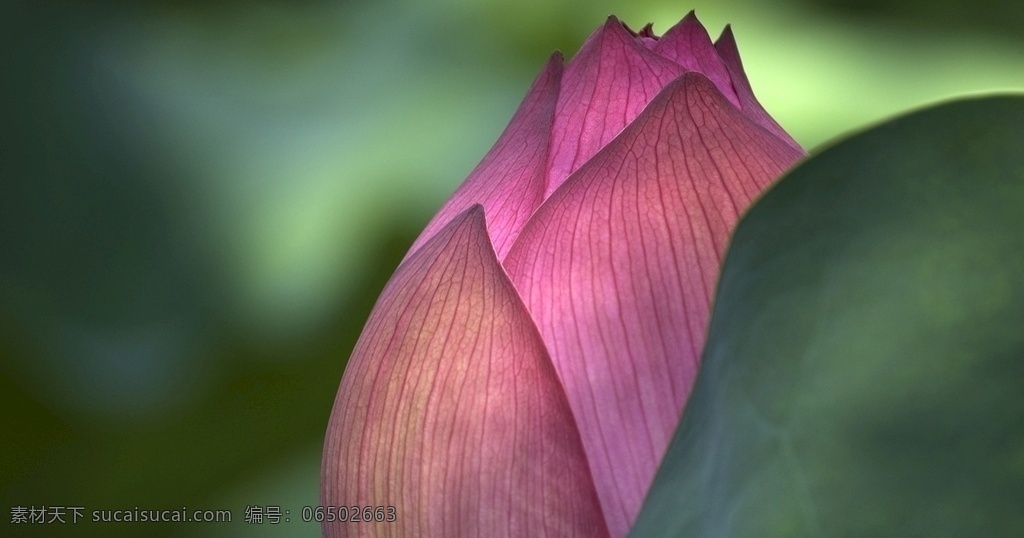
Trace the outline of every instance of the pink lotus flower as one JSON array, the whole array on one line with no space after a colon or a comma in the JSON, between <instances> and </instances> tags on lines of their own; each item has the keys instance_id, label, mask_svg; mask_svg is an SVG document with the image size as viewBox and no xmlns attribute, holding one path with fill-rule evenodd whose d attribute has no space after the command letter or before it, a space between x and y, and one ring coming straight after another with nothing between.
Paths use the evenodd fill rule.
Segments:
<instances>
[{"instance_id":1,"label":"pink lotus flower","mask_svg":"<svg viewBox=\"0 0 1024 538\"><path fill-rule=\"evenodd\" d=\"M353 509L326 509L324 535L387 534L410 536L625 536L636 517L685 404L698 367L719 268L733 224L754 198L804 153L759 105L743 72L731 30L727 28L714 44L692 13L659 38L647 27L636 34L612 16L564 67L558 52L550 59L497 143L428 225L382 293L351 356L329 422L322 471L322 503L327 506L370 507L356 517L384 522L352 523Z\"/></svg>"}]
</instances>

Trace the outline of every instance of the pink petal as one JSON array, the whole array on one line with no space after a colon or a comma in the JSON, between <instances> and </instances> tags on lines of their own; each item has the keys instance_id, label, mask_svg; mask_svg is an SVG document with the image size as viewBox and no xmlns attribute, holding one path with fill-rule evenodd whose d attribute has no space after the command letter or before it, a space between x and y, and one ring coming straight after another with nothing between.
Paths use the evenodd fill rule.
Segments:
<instances>
[{"instance_id":1,"label":"pink petal","mask_svg":"<svg viewBox=\"0 0 1024 538\"><path fill-rule=\"evenodd\" d=\"M397 520L392 523L324 523L325 536L381 534L400 536L607 536L576 425L538 332L491 249L481 206L473 206L446 226L400 267L382 294L349 361L328 427L322 476L323 505L395 506Z\"/></svg>"},{"instance_id":2,"label":"pink petal","mask_svg":"<svg viewBox=\"0 0 1024 538\"><path fill-rule=\"evenodd\" d=\"M735 91L739 98L741 108L747 116L795 149L803 153L802 149L796 141L778 125L775 121L763 108L754 95L750 84L745 74L731 27L727 25L718 39L715 43L715 48L729 72Z\"/></svg>"},{"instance_id":3,"label":"pink petal","mask_svg":"<svg viewBox=\"0 0 1024 538\"><path fill-rule=\"evenodd\" d=\"M729 72L715 48L706 30L697 18L694 11L690 11L681 21L671 28L660 38L654 51L682 66L688 71L696 71L708 77L730 102L737 106L741 106L733 86Z\"/></svg>"},{"instance_id":4,"label":"pink petal","mask_svg":"<svg viewBox=\"0 0 1024 538\"><path fill-rule=\"evenodd\" d=\"M681 67L646 48L614 17L609 17L605 25L593 33L566 67L562 80L562 89L558 99L551 143L546 193L550 194L569 176L628 125L665 85L683 72Z\"/></svg>"},{"instance_id":5,"label":"pink petal","mask_svg":"<svg viewBox=\"0 0 1024 538\"><path fill-rule=\"evenodd\" d=\"M577 420L611 535L624 535L635 518L690 391L698 365L718 271L731 228L751 201L802 154L756 125L727 101L708 78L689 72L667 86L630 127L575 174L537 210L503 263L540 329Z\"/></svg>"},{"instance_id":6,"label":"pink petal","mask_svg":"<svg viewBox=\"0 0 1024 538\"><path fill-rule=\"evenodd\" d=\"M499 255L503 256L527 220L543 200L547 159L554 112L562 73L562 55L555 52L533 84L508 126L488 153L430 222L406 255L406 259L456 216L474 204L483 204L492 241Z\"/></svg>"}]
</instances>

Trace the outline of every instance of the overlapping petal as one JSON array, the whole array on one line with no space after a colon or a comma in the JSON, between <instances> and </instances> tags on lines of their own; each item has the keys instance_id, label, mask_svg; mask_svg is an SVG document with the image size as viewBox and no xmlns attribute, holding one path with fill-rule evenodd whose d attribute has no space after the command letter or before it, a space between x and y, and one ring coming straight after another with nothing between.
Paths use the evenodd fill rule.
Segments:
<instances>
[{"instance_id":1,"label":"overlapping petal","mask_svg":"<svg viewBox=\"0 0 1024 538\"><path fill-rule=\"evenodd\" d=\"M726 66L712 42L706 30L696 17L695 12L691 11L678 23L662 35L653 50L663 56L682 66L687 70L701 73L708 77L729 101L740 108L741 104Z\"/></svg>"},{"instance_id":2,"label":"overlapping petal","mask_svg":"<svg viewBox=\"0 0 1024 538\"><path fill-rule=\"evenodd\" d=\"M577 428L540 336L494 253L485 228L483 209L477 205L457 216L404 262L383 292L352 355L333 410L325 447L322 492L323 505L396 506L397 521L386 523L324 523L325 536L372 535L415 536L603 536L607 534Z\"/></svg>"},{"instance_id":3,"label":"overlapping petal","mask_svg":"<svg viewBox=\"0 0 1024 538\"><path fill-rule=\"evenodd\" d=\"M456 216L476 203L483 206L494 247L499 256L503 256L527 220L541 203L544 197L549 143L556 103L558 98L563 68L563 59L561 53L554 53L535 80L523 101L497 142L430 222L410 249L406 259Z\"/></svg>"},{"instance_id":4,"label":"overlapping petal","mask_svg":"<svg viewBox=\"0 0 1024 538\"><path fill-rule=\"evenodd\" d=\"M557 104L548 165L546 194L550 194L573 172L581 166L617 135L632 121L665 85L683 72L681 66L649 50L614 17L609 17L605 24L591 35L565 68Z\"/></svg>"},{"instance_id":5,"label":"overlapping petal","mask_svg":"<svg viewBox=\"0 0 1024 538\"><path fill-rule=\"evenodd\" d=\"M608 526L613 535L625 535L638 510L677 421L695 375L703 343L717 273L732 226L751 200L803 154L769 133L732 105L706 76L688 72L666 86L643 113L601 152L572 175L538 210L518 238L503 263L538 326L566 392L581 433Z\"/></svg>"}]
</instances>

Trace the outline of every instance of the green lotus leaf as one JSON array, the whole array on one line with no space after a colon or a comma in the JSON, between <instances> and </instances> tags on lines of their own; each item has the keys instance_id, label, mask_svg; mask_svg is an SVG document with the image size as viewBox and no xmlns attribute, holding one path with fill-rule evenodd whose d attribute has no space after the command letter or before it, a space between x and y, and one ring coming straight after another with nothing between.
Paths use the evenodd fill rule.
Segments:
<instances>
[{"instance_id":1,"label":"green lotus leaf","mask_svg":"<svg viewBox=\"0 0 1024 538\"><path fill-rule=\"evenodd\" d=\"M798 166L753 206L736 230L723 268L702 364L691 399L632 532L636 536L739 537L814 536L1024 536L1024 96L1000 96L953 102L901 117L840 142Z\"/></svg>"}]
</instances>

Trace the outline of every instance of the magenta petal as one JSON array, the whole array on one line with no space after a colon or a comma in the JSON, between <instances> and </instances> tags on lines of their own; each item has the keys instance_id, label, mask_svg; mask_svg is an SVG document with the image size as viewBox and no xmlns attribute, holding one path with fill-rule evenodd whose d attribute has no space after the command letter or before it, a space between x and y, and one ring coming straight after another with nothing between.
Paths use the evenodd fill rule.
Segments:
<instances>
[{"instance_id":1,"label":"magenta petal","mask_svg":"<svg viewBox=\"0 0 1024 538\"><path fill-rule=\"evenodd\" d=\"M692 386L704 340L718 270L732 226L751 201L802 154L760 128L727 101L707 77L688 72L667 86L621 135L570 178L536 212L503 262L538 326L569 399L582 436L611 534L624 535L636 516Z\"/></svg>"},{"instance_id":2,"label":"magenta petal","mask_svg":"<svg viewBox=\"0 0 1024 538\"><path fill-rule=\"evenodd\" d=\"M323 523L326 537L377 534L399 536L603 536L607 534L577 428L540 336L491 248L481 207L475 206L455 218L403 264L385 288L350 358L328 426L322 473L322 503L331 506L395 506L397 520L390 523Z\"/></svg>"},{"instance_id":3,"label":"magenta petal","mask_svg":"<svg viewBox=\"0 0 1024 538\"><path fill-rule=\"evenodd\" d=\"M700 72L709 78L728 100L737 106L742 106L733 87L729 72L715 48L706 30L692 10L678 23L667 31L659 40L654 51L682 66L688 71Z\"/></svg>"},{"instance_id":4,"label":"magenta petal","mask_svg":"<svg viewBox=\"0 0 1024 538\"><path fill-rule=\"evenodd\" d=\"M778 137L789 145L802 153L804 151L795 140L786 133L764 109L755 97L750 84L745 74L731 27L727 25L714 46L729 72L736 93L739 98L741 108L748 117Z\"/></svg>"},{"instance_id":5,"label":"magenta petal","mask_svg":"<svg viewBox=\"0 0 1024 538\"><path fill-rule=\"evenodd\" d=\"M489 152L429 223L406 255L406 259L456 216L474 204L483 204L492 241L499 256L503 256L525 223L542 201L545 193L546 166L553 119L562 73L562 55L556 51L538 76L505 130Z\"/></svg>"},{"instance_id":6,"label":"magenta petal","mask_svg":"<svg viewBox=\"0 0 1024 538\"><path fill-rule=\"evenodd\" d=\"M553 126L546 193L550 194L573 172L588 160L630 123L665 85L683 72L681 67L646 48L614 17L609 17L605 25L593 33L565 68Z\"/></svg>"}]
</instances>

